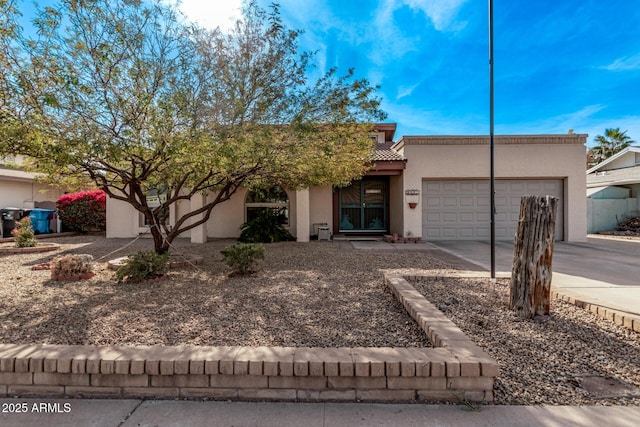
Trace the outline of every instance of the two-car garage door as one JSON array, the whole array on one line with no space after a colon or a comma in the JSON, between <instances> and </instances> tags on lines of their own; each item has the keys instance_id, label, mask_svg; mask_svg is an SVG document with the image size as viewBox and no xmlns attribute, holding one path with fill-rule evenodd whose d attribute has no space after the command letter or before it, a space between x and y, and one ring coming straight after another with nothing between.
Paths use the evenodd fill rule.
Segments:
<instances>
[{"instance_id":1,"label":"two-car garage door","mask_svg":"<svg viewBox=\"0 0 640 427\"><path fill-rule=\"evenodd\" d=\"M423 181L422 198L423 236L427 241L446 240L490 240L490 180L442 180L440 181ZM542 180L495 180L496 226L496 240L512 241L516 232L519 215L520 200L523 195L548 195L558 197L560 202L556 222L556 240L563 240L563 179L546 179Z\"/></svg>"}]
</instances>

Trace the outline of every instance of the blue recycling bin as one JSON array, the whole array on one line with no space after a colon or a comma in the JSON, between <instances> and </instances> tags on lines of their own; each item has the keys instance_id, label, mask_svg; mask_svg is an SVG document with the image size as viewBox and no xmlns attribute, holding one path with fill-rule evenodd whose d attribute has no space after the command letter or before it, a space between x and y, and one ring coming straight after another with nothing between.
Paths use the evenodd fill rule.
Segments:
<instances>
[{"instance_id":1,"label":"blue recycling bin","mask_svg":"<svg viewBox=\"0 0 640 427\"><path fill-rule=\"evenodd\" d=\"M49 222L56 210L44 209L34 209L29 213L29 217L35 234L48 234L50 231Z\"/></svg>"}]
</instances>

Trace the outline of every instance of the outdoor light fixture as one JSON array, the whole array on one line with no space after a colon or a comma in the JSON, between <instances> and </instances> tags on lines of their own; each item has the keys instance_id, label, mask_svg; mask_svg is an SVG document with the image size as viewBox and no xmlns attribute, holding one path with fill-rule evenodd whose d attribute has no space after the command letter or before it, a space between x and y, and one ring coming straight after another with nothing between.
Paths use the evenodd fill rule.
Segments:
<instances>
[{"instance_id":1,"label":"outdoor light fixture","mask_svg":"<svg viewBox=\"0 0 640 427\"><path fill-rule=\"evenodd\" d=\"M420 196L420 190L416 189L409 189L405 190L405 197L406 201L411 209L414 209L418 204Z\"/></svg>"}]
</instances>

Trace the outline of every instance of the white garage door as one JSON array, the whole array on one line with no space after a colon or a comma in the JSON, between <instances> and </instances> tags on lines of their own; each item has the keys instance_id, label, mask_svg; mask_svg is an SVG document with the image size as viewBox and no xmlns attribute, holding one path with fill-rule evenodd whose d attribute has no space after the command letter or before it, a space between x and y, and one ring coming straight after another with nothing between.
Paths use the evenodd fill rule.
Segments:
<instances>
[{"instance_id":1,"label":"white garage door","mask_svg":"<svg viewBox=\"0 0 640 427\"><path fill-rule=\"evenodd\" d=\"M490 240L490 180L445 180L443 181L424 181L422 192L423 237L428 241L443 240ZM558 197L560 202L556 223L556 240L563 240L563 180L495 180L496 224L496 240L505 241L513 241L519 216L520 200L523 195L548 195Z\"/></svg>"}]
</instances>

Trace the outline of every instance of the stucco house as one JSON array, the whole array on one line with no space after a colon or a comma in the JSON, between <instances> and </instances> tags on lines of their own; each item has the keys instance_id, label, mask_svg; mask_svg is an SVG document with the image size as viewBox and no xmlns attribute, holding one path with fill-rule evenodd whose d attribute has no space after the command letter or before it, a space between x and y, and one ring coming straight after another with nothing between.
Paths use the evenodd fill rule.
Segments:
<instances>
[{"instance_id":1,"label":"stucco house","mask_svg":"<svg viewBox=\"0 0 640 427\"><path fill-rule=\"evenodd\" d=\"M325 223L335 235L381 234L394 233L407 237L420 237L427 241L444 240L489 240L489 192L489 138L484 136L405 136L394 142L396 124L378 124L372 136L377 143L372 169L361 179L344 188L326 186L294 191L275 189L266 201L246 190L240 190L229 200L215 207L209 222L190 231L192 242L204 242L208 237L223 238L239 237L239 227L258 209L281 208L288 216L288 228L298 241L305 242ZM586 227L584 158L587 135L551 135L495 136L496 216L496 236L498 240L512 241L516 229L521 196L526 194L553 195L560 198L560 207L556 235L559 240L584 241ZM124 202L107 199L107 237L132 237L147 231L143 218ZM169 213L170 221L179 213L202 205L203 201L199 196L178 206Z\"/></svg>"},{"instance_id":2,"label":"stucco house","mask_svg":"<svg viewBox=\"0 0 640 427\"><path fill-rule=\"evenodd\" d=\"M0 158L0 209L7 207L12 207L24 209L32 209L35 207L42 207L53 205L55 208L55 202L65 192L61 188L42 183L38 181L36 173L27 172L19 168L23 161L21 156L10 156L8 157Z\"/></svg>"},{"instance_id":3,"label":"stucco house","mask_svg":"<svg viewBox=\"0 0 640 427\"><path fill-rule=\"evenodd\" d=\"M30 210L36 208L55 209L56 201L65 192L62 188L39 182L37 174L19 169L22 162L22 157L18 156L12 156L8 157L0 158L0 209L11 208ZM4 225L3 218L0 218L0 238L5 237L10 237L9 233L10 229L4 229ZM52 222L51 230L58 231L58 223Z\"/></svg>"},{"instance_id":4,"label":"stucco house","mask_svg":"<svg viewBox=\"0 0 640 427\"><path fill-rule=\"evenodd\" d=\"M640 147L628 147L586 171L587 187L587 232L591 233L616 229L619 222L627 218L640 215Z\"/></svg>"}]
</instances>

